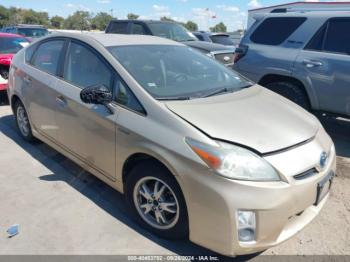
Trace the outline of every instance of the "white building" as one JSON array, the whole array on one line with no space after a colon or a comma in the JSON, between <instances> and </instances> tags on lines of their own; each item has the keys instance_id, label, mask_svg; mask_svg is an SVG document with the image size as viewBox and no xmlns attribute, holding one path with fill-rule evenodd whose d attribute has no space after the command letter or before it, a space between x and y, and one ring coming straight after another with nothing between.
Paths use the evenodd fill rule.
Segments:
<instances>
[{"instance_id":1,"label":"white building","mask_svg":"<svg viewBox=\"0 0 350 262\"><path fill-rule=\"evenodd\" d=\"M248 12L247 29L254 23L254 15L259 14L265 14L273 12L282 12L305 11L350 11L350 1L348 2L295 2L284 4L266 7L255 9L249 10Z\"/></svg>"}]
</instances>

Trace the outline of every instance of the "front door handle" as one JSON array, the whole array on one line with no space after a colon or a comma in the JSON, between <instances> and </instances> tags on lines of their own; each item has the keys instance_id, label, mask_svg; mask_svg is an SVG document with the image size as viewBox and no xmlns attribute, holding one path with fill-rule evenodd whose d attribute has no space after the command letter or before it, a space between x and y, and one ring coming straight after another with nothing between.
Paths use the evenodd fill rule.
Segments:
<instances>
[{"instance_id":1,"label":"front door handle","mask_svg":"<svg viewBox=\"0 0 350 262\"><path fill-rule=\"evenodd\" d=\"M56 103L61 107L65 107L67 104L67 102L65 98L61 96L57 96L59 97L56 97Z\"/></svg>"},{"instance_id":2,"label":"front door handle","mask_svg":"<svg viewBox=\"0 0 350 262\"><path fill-rule=\"evenodd\" d=\"M303 63L307 68L311 68L323 66L323 63L320 61L305 59L304 61L303 59Z\"/></svg>"}]
</instances>

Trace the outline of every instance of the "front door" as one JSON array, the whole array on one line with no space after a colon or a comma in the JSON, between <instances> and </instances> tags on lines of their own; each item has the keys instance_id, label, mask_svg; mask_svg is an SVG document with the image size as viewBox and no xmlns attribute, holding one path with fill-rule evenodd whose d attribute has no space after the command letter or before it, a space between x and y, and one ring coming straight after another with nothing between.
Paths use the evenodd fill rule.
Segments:
<instances>
[{"instance_id":1,"label":"front door","mask_svg":"<svg viewBox=\"0 0 350 262\"><path fill-rule=\"evenodd\" d=\"M72 154L107 177L115 178L116 166L116 128L115 124L118 111L112 112L102 105L92 105L83 103L80 98L80 93L83 88L95 85L104 85L112 90L113 77L114 77L113 71L101 56L96 53L93 49L86 45L72 40L68 47L66 59L64 68L63 79L58 81L56 90L60 93L57 99L57 107L56 120L58 128L57 142Z\"/></svg>"}]
</instances>

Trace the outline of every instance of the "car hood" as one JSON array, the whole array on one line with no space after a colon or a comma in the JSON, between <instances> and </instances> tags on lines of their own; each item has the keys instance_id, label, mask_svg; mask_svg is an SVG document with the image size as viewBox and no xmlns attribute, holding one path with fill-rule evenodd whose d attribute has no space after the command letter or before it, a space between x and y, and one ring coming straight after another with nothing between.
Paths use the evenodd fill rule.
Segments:
<instances>
[{"instance_id":1,"label":"car hood","mask_svg":"<svg viewBox=\"0 0 350 262\"><path fill-rule=\"evenodd\" d=\"M14 55L15 54L0 54L0 64L3 65L10 65L11 62Z\"/></svg>"},{"instance_id":2,"label":"car hood","mask_svg":"<svg viewBox=\"0 0 350 262\"><path fill-rule=\"evenodd\" d=\"M189 41L187 42L183 42L183 44L185 44L189 46L194 48L201 49L204 51L212 52L215 51L223 51L234 52L235 49L232 47L222 45L208 42L202 41Z\"/></svg>"},{"instance_id":3,"label":"car hood","mask_svg":"<svg viewBox=\"0 0 350 262\"><path fill-rule=\"evenodd\" d=\"M270 153L287 148L306 141L315 136L319 128L319 124L315 117L310 114L300 107L288 100L260 86L256 85L233 93L205 98L182 101L172 101L166 102L166 106L173 112L212 138L226 141L242 145L253 149L262 154Z\"/></svg>"}]
</instances>

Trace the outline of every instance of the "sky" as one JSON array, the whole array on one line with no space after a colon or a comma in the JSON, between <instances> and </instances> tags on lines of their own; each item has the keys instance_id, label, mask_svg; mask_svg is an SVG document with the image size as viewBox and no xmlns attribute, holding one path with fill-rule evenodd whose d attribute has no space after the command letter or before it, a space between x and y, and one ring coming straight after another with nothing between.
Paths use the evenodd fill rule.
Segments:
<instances>
[{"instance_id":1,"label":"sky","mask_svg":"<svg viewBox=\"0 0 350 262\"><path fill-rule=\"evenodd\" d=\"M94 13L101 12L113 13L113 16L120 19L125 18L128 13L134 13L140 15L140 19L158 19L163 16L170 17L177 21L184 22L191 20L198 24L200 30L206 30L210 27L220 22L224 22L227 26L229 31L245 28L247 16L247 10L267 6L287 3L294 1L272 0L142 0L63 0L57 1L51 0L1 0L0 4L8 7L13 6L23 8L31 8L37 11L44 11L48 12L50 16L58 15L66 17L77 10L86 10ZM310 2L321 2L324 0L307 0Z\"/></svg>"}]
</instances>

